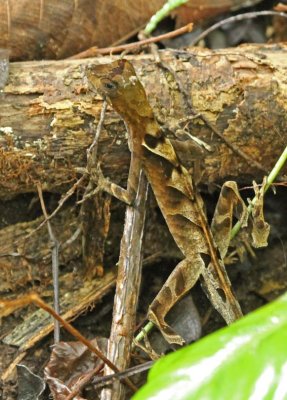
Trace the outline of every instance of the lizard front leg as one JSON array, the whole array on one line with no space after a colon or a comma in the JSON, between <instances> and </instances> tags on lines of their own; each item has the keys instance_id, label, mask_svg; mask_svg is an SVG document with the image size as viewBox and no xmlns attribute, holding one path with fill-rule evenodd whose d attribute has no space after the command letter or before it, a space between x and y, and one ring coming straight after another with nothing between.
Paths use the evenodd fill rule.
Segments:
<instances>
[{"instance_id":1,"label":"lizard front leg","mask_svg":"<svg viewBox=\"0 0 287 400\"><path fill-rule=\"evenodd\" d=\"M148 319L158 327L165 338L170 343L175 343L181 345L185 342L166 322L165 317L174 304L179 300L194 286L202 272L204 265L203 260L199 257L191 260L187 258L181 261L175 268L154 300L150 306L148 312Z\"/></svg>"},{"instance_id":2,"label":"lizard front leg","mask_svg":"<svg viewBox=\"0 0 287 400\"><path fill-rule=\"evenodd\" d=\"M135 199L137 191L138 186L141 167L141 161L139 157L132 153L131 158L128 178L127 183L127 190L118 185L110 181L108 178L104 177L99 167L94 175L90 175L92 179L97 185L96 191L102 190L128 205L132 205Z\"/></svg>"}]
</instances>

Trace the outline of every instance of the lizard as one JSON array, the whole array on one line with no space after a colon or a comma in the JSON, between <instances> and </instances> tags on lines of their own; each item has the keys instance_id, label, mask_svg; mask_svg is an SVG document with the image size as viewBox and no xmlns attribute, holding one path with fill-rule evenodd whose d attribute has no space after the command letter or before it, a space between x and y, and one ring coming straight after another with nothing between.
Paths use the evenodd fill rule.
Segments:
<instances>
[{"instance_id":1,"label":"lizard","mask_svg":"<svg viewBox=\"0 0 287 400\"><path fill-rule=\"evenodd\" d=\"M176 243L184 257L177 265L148 309L147 318L158 327L167 341L171 343L183 344L183 339L165 322L165 317L174 304L188 292L199 279L207 296L216 310L221 314L228 325L242 316L241 308L233 292L223 261L208 224L207 218L203 209L203 201L194 184L191 176L185 167L181 164L171 141L162 132L147 98L145 90L137 76L133 66L130 62L125 59L121 59L108 64L91 65L87 69L87 77L91 91L101 95L111 104L113 108L123 119L128 129L128 142L131 153L130 171L126 189L119 186L102 177L101 182L102 188L114 196L128 204L132 204L136 191L140 169L144 170L157 202L169 229Z\"/></svg>"}]
</instances>

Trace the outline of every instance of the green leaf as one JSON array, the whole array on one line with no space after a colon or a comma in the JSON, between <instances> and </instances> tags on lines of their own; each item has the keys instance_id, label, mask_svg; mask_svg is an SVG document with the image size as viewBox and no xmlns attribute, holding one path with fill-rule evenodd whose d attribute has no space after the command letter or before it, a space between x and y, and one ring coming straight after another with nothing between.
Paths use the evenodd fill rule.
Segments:
<instances>
[{"instance_id":1,"label":"green leaf","mask_svg":"<svg viewBox=\"0 0 287 400\"><path fill-rule=\"evenodd\" d=\"M287 293L280 298L243 318L237 322L206 337L194 344L186 347L159 360L150 371L147 384L136 393L132 400L193 400L279 400L287 400Z\"/></svg>"}]
</instances>

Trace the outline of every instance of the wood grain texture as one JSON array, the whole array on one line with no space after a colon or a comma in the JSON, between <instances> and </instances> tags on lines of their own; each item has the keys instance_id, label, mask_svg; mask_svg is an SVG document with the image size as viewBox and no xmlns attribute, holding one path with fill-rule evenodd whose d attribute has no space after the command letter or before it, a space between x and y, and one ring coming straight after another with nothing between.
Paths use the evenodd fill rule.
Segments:
<instances>
[{"instance_id":1,"label":"wood grain texture","mask_svg":"<svg viewBox=\"0 0 287 400\"><path fill-rule=\"evenodd\" d=\"M102 101L100 97L91 98L85 76L85 68L89 65L110 61L109 56L102 59L74 61L11 63L9 81L0 97L0 196L3 200L21 193L36 191L36 182L41 181L44 190L55 192L64 192L77 177L75 168L86 166L86 149L91 143L99 115ZM248 45L233 49L215 51L192 49L188 52L163 52L162 56L165 62L172 67L193 104L194 110L203 114L215 124L230 141L270 170L285 146L287 135L287 73L287 45L265 46ZM172 77L157 67L151 56L130 57L143 84L154 112L165 131L170 133L166 126L172 126L176 131L178 119L190 117L190 112ZM211 145L212 150L200 156L202 174L201 181L206 184L221 183L227 179L234 179L243 183L249 183L251 179L262 179L262 174L235 155L198 118L187 124L188 131ZM114 111L109 109L100 142L99 151L105 175L111 176L112 181L123 182L127 176L129 157L124 125ZM195 157L188 148L190 141L186 141L182 154L187 164Z\"/></svg>"}]
</instances>

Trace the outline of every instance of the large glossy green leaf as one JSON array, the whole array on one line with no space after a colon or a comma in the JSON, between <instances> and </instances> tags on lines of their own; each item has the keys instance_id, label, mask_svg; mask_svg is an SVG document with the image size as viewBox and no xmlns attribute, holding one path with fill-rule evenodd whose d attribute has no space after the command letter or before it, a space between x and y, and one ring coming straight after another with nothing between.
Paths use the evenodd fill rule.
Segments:
<instances>
[{"instance_id":1,"label":"large glossy green leaf","mask_svg":"<svg viewBox=\"0 0 287 400\"><path fill-rule=\"evenodd\" d=\"M287 400L287 293L274 302L252 313L235 323L208 336L196 343L169 355L158 361L149 373L147 384L134 395L133 400L184 400L188 399L207 400Z\"/></svg>"}]
</instances>

